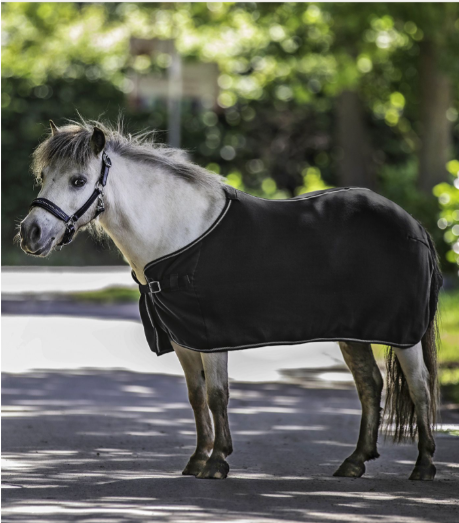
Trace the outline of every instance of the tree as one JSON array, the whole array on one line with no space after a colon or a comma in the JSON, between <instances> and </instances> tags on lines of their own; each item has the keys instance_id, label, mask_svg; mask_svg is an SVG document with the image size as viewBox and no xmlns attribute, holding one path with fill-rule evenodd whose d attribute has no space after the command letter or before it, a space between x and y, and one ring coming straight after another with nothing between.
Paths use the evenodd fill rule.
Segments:
<instances>
[{"instance_id":1,"label":"tree","mask_svg":"<svg viewBox=\"0 0 459 523\"><path fill-rule=\"evenodd\" d=\"M41 137L48 118L76 117L76 109L92 119L103 113L113 121L121 107L131 130L166 127L166 104L160 100L145 111L127 107L125 96L132 88L131 71L141 75L166 70L170 63L167 53L132 56L129 51L130 37L174 40L184 63L195 60L217 63L220 68L218 105L182 101L182 143L195 161L227 177L229 182L254 194L270 198L286 197L326 185L367 185L391 197L423 221L440 240L436 222L437 203L415 192L417 160L423 154L444 164L446 145L440 145L442 153L435 155L435 148L418 145L430 140L421 116L422 97L418 87L425 44L432 41L441 60L437 68L449 77L451 104L446 122L439 104L430 112L442 121L434 129L452 127L453 145L457 147L459 130L456 123L458 73L456 32L442 29L445 17L453 28L459 25L456 5L368 4L265 3L198 3L184 4L126 3L87 4L75 3L7 3L3 5L2 102L2 150L15 150L15 161L3 154L3 253L11 263L30 263L30 259L10 248L15 218L24 213L33 194L26 170L30 152ZM65 263L65 250L51 261ZM88 255L87 243L80 250L82 261Z\"/></svg>"}]
</instances>

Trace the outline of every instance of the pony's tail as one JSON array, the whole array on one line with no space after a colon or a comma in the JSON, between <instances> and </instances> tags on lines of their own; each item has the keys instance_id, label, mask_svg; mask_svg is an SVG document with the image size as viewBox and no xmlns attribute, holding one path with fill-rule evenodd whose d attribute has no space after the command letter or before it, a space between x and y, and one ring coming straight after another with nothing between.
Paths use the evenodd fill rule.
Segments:
<instances>
[{"instance_id":1,"label":"pony's tail","mask_svg":"<svg viewBox=\"0 0 459 523\"><path fill-rule=\"evenodd\" d=\"M388 347L386 354L386 400L384 409L385 427L386 436L393 431L393 441L397 443L407 440L414 440L417 433L415 406L409 393L408 385L400 364L392 348ZM427 233L433 267L431 283L429 309L430 307L430 319L428 328L421 340L424 362L429 374L428 381L428 386L430 394L429 417L429 423L433 429L438 421L440 395L439 388L437 362L437 355L439 344L438 312L437 308L439 292L442 286L443 280L439 265L438 257L431 237Z\"/></svg>"}]
</instances>

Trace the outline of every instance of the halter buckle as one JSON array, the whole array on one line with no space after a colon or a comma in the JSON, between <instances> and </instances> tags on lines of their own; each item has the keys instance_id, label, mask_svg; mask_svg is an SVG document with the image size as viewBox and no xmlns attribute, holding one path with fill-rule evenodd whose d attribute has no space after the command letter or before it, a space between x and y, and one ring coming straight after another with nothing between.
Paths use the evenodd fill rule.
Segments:
<instances>
[{"instance_id":1,"label":"halter buckle","mask_svg":"<svg viewBox=\"0 0 459 523\"><path fill-rule=\"evenodd\" d=\"M112 163L111 160L108 155L104 152L103 153L103 160L108 168L112 167Z\"/></svg>"},{"instance_id":2,"label":"halter buckle","mask_svg":"<svg viewBox=\"0 0 459 523\"><path fill-rule=\"evenodd\" d=\"M101 191L98 197L98 200L96 210L96 215L94 216L97 216L105 210L105 207L103 199L103 191Z\"/></svg>"},{"instance_id":3,"label":"halter buckle","mask_svg":"<svg viewBox=\"0 0 459 523\"><path fill-rule=\"evenodd\" d=\"M66 225L66 229L62 240L59 245L62 249L62 246L66 245L72 242L74 235L76 231L73 219L71 217L70 219Z\"/></svg>"}]
</instances>

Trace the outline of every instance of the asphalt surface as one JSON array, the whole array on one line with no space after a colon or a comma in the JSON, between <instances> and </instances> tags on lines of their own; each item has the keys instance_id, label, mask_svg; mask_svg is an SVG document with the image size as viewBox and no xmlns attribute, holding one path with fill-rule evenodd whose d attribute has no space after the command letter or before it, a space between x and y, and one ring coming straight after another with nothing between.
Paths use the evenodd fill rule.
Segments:
<instances>
[{"instance_id":1,"label":"asphalt surface","mask_svg":"<svg viewBox=\"0 0 459 523\"><path fill-rule=\"evenodd\" d=\"M201 480L180 475L194 447L195 437L192 413L188 404L184 379L175 376L153 375L121 371L80 370L76 371L35 371L25 375L3 375L3 512L2 521L41 522L71 521L106 522L144 521L173 522L231 521L248 522L295 521L340 521L459 522L459 438L446 434L437 434L437 479L433 482L412 482L407 479L416 458L416 445L395 446L384 442L380 445L381 458L368 464L366 477L359 479L333 478L332 473L352 450L357 438L360 411L355 391L351 389L317 389L282 383L251 384L231 383L230 419L235 450L229 461L232 470L227 480ZM444 422L459 423L459 414L453 410L444 412Z\"/></svg>"},{"instance_id":2,"label":"asphalt surface","mask_svg":"<svg viewBox=\"0 0 459 523\"><path fill-rule=\"evenodd\" d=\"M108 304L77 301L63 298L56 300L55 296L50 299L44 299L40 300L34 299L17 298L13 295L7 295L1 300L2 315L15 315L48 316L52 315L93 318L106 319L119 319L140 321L140 316L138 303L118 303Z\"/></svg>"},{"instance_id":3,"label":"asphalt surface","mask_svg":"<svg viewBox=\"0 0 459 523\"><path fill-rule=\"evenodd\" d=\"M98 368L63 368L13 371L2 374L3 431L2 522L87 522L96 523L142 521L179 522L369 522L426 523L459 521L459 437L450 430L459 428L459 408L445 403L443 407L443 432L437 433L437 479L433 482L415 482L407 480L417 457L416 444L395 445L380 438L380 459L367 464L367 474L361 479L333 478L332 473L352 451L357 439L360 416L360 406L355 389L344 382L325 381L318 376L328 369L304 368L282 373L284 380L256 383L232 382L229 414L235 451L229 458L230 474L227 480L200 480L180 474L194 448L196 433L183 377L149 372L146 359L143 372ZM33 349L42 351L44 363L57 359L58 348L48 349L57 322L39 315L54 314L88 316L98 312L102 327L108 318L123 318L127 314L136 315L134 305L102 309L100 305L79 315L81 307L67 303L43 304L11 304L2 311L27 322L25 333L33 328L47 331L39 345L24 339L15 348L19 357L31 357ZM73 340L73 353L80 348L87 362L96 346L90 338L79 338L80 332L69 333L62 350ZM240 365L253 365L249 350L238 354ZM143 340L138 353L132 347L130 357L140 359L146 353ZM41 318L38 324L30 323L31 314ZM127 322L118 327L121 333L129 327ZM273 354L257 349L253 355ZM3 324L17 329L19 322ZM311 359L319 349L312 346Z\"/></svg>"}]
</instances>

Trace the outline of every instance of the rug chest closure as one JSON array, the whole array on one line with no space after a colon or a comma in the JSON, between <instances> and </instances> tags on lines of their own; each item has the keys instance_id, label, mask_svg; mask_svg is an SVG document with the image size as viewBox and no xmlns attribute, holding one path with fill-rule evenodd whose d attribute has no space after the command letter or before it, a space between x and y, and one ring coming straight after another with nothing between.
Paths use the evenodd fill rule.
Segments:
<instances>
[{"instance_id":1,"label":"rug chest closure","mask_svg":"<svg viewBox=\"0 0 459 523\"><path fill-rule=\"evenodd\" d=\"M172 292L181 290L191 286L191 280L189 275L181 276L177 274L172 274L167 276L161 280L151 280L147 278L147 284L145 285L139 284L139 289L142 294L156 294L165 291L170 291Z\"/></svg>"}]
</instances>

